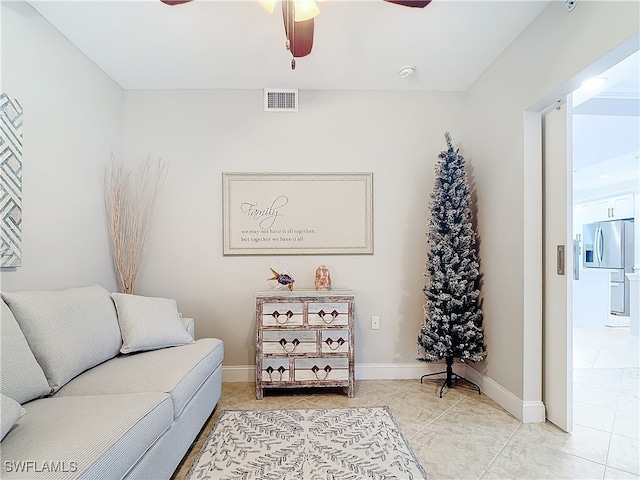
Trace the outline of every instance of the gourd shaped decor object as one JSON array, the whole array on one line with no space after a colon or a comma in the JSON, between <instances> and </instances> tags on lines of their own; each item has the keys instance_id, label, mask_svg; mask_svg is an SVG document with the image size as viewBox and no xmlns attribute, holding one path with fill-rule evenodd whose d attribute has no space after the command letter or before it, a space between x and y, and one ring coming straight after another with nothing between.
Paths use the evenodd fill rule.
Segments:
<instances>
[{"instance_id":1,"label":"gourd shaped decor object","mask_svg":"<svg viewBox=\"0 0 640 480\"><path fill-rule=\"evenodd\" d=\"M315 275L315 289L319 291L327 291L331 289L331 279L330 272L325 265L320 265L317 269Z\"/></svg>"}]
</instances>

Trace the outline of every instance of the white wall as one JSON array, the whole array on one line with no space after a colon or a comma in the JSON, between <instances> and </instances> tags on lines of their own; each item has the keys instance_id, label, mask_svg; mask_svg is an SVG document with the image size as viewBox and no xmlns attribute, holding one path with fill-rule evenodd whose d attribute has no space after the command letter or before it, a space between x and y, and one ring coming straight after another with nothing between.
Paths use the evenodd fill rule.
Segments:
<instances>
[{"instance_id":1,"label":"white wall","mask_svg":"<svg viewBox=\"0 0 640 480\"><path fill-rule=\"evenodd\" d=\"M25 289L54 289L98 283L110 289L115 288L104 219L103 178L111 148L117 156L122 153L123 90L46 21L29 5L23 2L2 2L2 90L20 101L23 108L23 161L22 266L15 269L3 269L1 274L2 288L9 291Z\"/></svg>"},{"instance_id":2,"label":"white wall","mask_svg":"<svg viewBox=\"0 0 640 480\"><path fill-rule=\"evenodd\" d=\"M488 357L476 366L482 373L526 402L540 400L541 354L541 242L541 224L540 153L525 135L525 119L532 119L527 110L540 110L576 88L587 75L599 73L622 59L611 51L638 33L639 6L637 2L579 2L573 12L568 13L561 2L552 2L519 38L501 55L468 92L467 133L465 140L474 163L479 194L479 232L484 283L483 293ZM637 50L637 37L633 41Z\"/></svg>"},{"instance_id":3,"label":"white wall","mask_svg":"<svg viewBox=\"0 0 640 480\"><path fill-rule=\"evenodd\" d=\"M263 112L262 91L126 91L125 96L125 149L130 160L162 157L169 165L168 177L157 210L147 256L139 278L138 289L141 294L175 296L184 315L195 317L198 336L217 336L225 340L225 366L254 365L255 291L267 288L266 279L271 276L269 268L284 262L296 280L296 288L313 288L316 266L326 264L331 271L333 287L353 289L356 293L356 356L358 363L415 363L417 333L423 318L427 210L428 196L433 184L433 167L439 152L445 148L444 131L450 131L455 141L463 139L462 94L434 93L349 92L301 91L299 113ZM374 172L374 255L222 257L221 172ZM370 330L370 315L381 315L381 330ZM337 229L350 219L335 218Z\"/></svg>"}]
</instances>

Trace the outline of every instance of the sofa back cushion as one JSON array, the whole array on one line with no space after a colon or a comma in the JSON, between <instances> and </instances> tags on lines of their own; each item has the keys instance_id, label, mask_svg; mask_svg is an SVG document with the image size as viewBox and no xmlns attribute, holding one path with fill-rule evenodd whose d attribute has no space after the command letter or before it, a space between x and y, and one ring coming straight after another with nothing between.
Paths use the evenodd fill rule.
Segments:
<instances>
[{"instance_id":1,"label":"sofa back cushion","mask_svg":"<svg viewBox=\"0 0 640 480\"><path fill-rule=\"evenodd\" d=\"M29 345L46 376L49 384L54 392L82 372L117 355L121 345L121 338L115 308L109 292L100 286L95 285L58 291L31 291L12 293L2 293L3 298L11 309L26 338Z\"/></svg>"},{"instance_id":2,"label":"sofa back cushion","mask_svg":"<svg viewBox=\"0 0 640 480\"><path fill-rule=\"evenodd\" d=\"M21 404L39 397L49 394L51 390L44 373L34 356L22 332L11 311L4 301L0 301L1 306L0 327L0 393L13 399Z\"/></svg>"}]
</instances>

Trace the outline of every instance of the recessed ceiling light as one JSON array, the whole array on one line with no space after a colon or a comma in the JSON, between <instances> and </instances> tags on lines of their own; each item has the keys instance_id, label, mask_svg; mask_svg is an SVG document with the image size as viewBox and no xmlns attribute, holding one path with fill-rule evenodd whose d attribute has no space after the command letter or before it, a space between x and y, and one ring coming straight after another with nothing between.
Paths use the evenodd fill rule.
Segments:
<instances>
[{"instance_id":1,"label":"recessed ceiling light","mask_svg":"<svg viewBox=\"0 0 640 480\"><path fill-rule=\"evenodd\" d=\"M582 88L589 90L595 90L600 88L604 86L608 80L606 77L594 77L586 80L582 83Z\"/></svg>"},{"instance_id":2,"label":"recessed ceiling light","mask_svg":"<svg viewBox=\"0 0 640 480\"><path fill-rule=\"evenodd\" d=\"M411 66L404 66L406 67L402 67L399 71L399 75L403 78L407 78L411 76L415 73L415 67Z\"/></svg>"},{"instance_id":3,"label":"recessed ceiling light","mask_svg":"<svg viewBox=\"0 0 640 480\"><path fill-rule=\"evenodd\" d=\"M603 174L599 175L599 178L604 179L608 179L609 177L609 175L607 174Z\"/></svg>"}]
</instances>

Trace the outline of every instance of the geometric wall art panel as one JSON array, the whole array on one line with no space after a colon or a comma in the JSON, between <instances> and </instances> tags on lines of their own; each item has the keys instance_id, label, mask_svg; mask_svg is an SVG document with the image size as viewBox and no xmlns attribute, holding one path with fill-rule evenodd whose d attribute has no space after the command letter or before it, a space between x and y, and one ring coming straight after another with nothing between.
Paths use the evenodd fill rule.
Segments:
<instances>
[{"instance_id":1,"label":"geometric wall art panel","mask_svg":"<svg viewBox=\"0 0 640 480\"><path fill-rule=\"evenodd\" d=\"M18 100L10 97L5 93L0 93L0 237L1 241L0 250L0 267L16 267L21 265L22 255L21 247L22 239L22 123L23 109Z\"/></svg>"}]
</instances>

